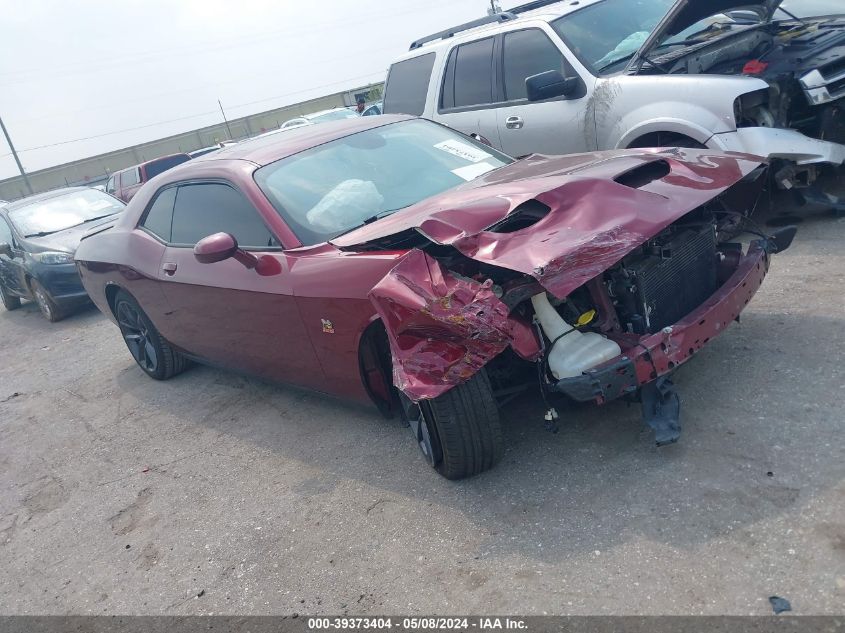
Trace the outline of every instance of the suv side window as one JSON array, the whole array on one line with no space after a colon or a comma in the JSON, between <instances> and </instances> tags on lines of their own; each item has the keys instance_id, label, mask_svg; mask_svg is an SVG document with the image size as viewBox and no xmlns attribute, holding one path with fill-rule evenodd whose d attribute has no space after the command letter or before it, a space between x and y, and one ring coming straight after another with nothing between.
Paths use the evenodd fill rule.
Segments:
<instances>
[{"instance_id":1,"label":"suv side window","mask_svg":"<svg viewBox=\"0 0 845 633\"><path fill-rule=\"evenodd\" d=\"M219 183L202 183L178 186L172 221L171 243L192 246L203 238L218 232L225 232L234 236L242 248L263 249L280 247L279 243L266 226L255 209L243 195L230 186Z\"/></svg>"},{"instance_id":2,"label":"suv side window","mask_svg":"<svg viewBox=\"0 0 845 633\"><path fill-rule=\"evenodd\" d=\"M115 192L117 187L116 184L117 175L112 175L108 180L105 189L106 193L112 194Z\"/></svg>"},{"instance_id":3,"label":"suv side window","mask_svg":"<svg viewBox=\"0 0 845 633\"><path fill-rule=\"evenodd\" d=\"M573 72L569 69L561 52L544 32L538 29L521 30L504 34L503 55L505 99L509 101L527 98L525 81L527 77L551 70L558 70L566 76L572 76Z\"/></svg>"},{"instance_id":4,"label":"suv side window","mask_svg":"<svg viewBox=\"0 0 845 633\"><path fill-rule=\"evenodd\" d=\"M158 194L150 207L140 225L167 243L171 241L171 230L174 204L176 197L177 187L171 187L162 191Z\"/></svg>"},{"instance_id":5,"label":"suv side window","mask_svg":"<svg viewBox=\"0 0 845 633\"><path fill-rule=\"evenodd\" d=\"M401 113L415 116L419 116L423 114L425 107L429 84L436 57L435 52L401 61L392 65L389 71L385 91L383 112L393 114Z\"/></svg>"},{"instance_id":6,"label":"suv side window","mask_svg":"<svg viewBox=\"0 0 845 633\"><path fill-rule=\"evenodd\" d=\"M494 102L493 93L493 59L494 37L460 45L451 51L447 64L441 102L444 109L488 104Z\"/></svg>"}]
</instances>

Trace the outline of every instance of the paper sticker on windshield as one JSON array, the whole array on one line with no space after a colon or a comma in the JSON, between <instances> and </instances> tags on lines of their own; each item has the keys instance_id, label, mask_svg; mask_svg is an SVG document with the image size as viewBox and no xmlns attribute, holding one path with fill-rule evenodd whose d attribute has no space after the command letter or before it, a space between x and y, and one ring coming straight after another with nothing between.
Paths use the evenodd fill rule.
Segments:
<instances>
[{"instance_id":1,"label":"paper sticker on windshield","mask_svg":"<svg viewBox=\"0 0 845 633\"><path fill-rule=\"evenodd\" d=\"M496 168L495 166L485 163L476 163L452 170L452 173L461 178L467 181L470 181Z\"/></svg>"},{"instance_id":2,"label":"paper sticker on windshield","mask_svg":"<svg viewBox=\"0 0 845 633\"><path fill-rule=\"evenodd\" d=\"M491 154L469 144L451 139L434 145L434 147L458 157L473 163L477 163L487 158L491 158Z\"/></svg>"},{"instance_id":3,"label":"paper sticker on windshield","mask_svg":"<svg viewBox=\"0 0 845 633\"><path fill-rule=\"evenodd\" d=\"M109 200L95 200L88 203L89 209L96 211L108 208L115 206L115 203Z\"/></svg>"}]
</instances>

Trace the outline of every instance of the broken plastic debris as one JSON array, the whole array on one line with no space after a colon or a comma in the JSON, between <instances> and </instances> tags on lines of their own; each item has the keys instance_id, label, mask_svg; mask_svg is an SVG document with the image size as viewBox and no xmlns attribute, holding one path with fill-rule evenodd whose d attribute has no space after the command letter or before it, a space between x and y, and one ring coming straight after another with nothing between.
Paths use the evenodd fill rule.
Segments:
<instances>
[{"instance_id":1,"label":"broken plastic debris","mask_svg":"<svg viewBox=\"0 0 845 633\"><path fill-rule=\"evenodd\" d=\"M778 596L770 596L768 599L772 607L774 613L777 614L788 611L792 611L790 602L788 600Z\"/></svg>"}]
</instances>

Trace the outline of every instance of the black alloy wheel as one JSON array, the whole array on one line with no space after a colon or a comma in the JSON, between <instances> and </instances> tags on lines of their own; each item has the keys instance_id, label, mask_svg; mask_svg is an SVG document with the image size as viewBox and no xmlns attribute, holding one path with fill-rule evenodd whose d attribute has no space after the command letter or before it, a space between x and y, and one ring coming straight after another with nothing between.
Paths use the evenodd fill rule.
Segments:
<instances>
[{"instance_id":1,"label":"black alloy wheel","mask_svg":"<svg viewBox=\"0 0 845 633\"><path fill-rule=\"evenodd\" d=\"M157 380L166 380L184 371L189 365L188 359L174 349L161 335L132 296L122 290L117 293L114 302L114 313L124 340L131 354L138 365L146 374Z\"/></svg>"},{"instance_id":2,"label":"black alloy wheel","mask_svg":"<svg viewBox=\"0 0 845 633\"><path fill-rule=\"evenodd\" d=\"M159 359L147 325L141 318L137 310L128 302L118 303L117 315L118 323L125 342L131 354L141 368L149 374L155 373L159 365Z\"/></svg>"}]
</instances>

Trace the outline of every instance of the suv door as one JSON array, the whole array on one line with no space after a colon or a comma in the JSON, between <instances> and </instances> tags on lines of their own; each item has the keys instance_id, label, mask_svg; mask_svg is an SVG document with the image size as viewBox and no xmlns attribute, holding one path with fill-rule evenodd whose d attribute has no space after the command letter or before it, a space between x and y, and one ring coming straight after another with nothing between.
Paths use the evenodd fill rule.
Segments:
<instances>
[{"instance_id":1,"label":"suv door","mask_svg":"<svg viewBox=\"0 0 845 633\"><path fill-rule=\"evenodd\" d=\"M488 140L495 146L499 146L499 133L495 105L499 88L495 79L496 75L494 50L496 49L496 37L492 36L487 38L458 45L451 50L447 59L440 90L435 119L440 122L466 134L478 134Z\"/></svg>"},{"instance_id":2,"label":"suv door","mask_svg":"<svg viewBox=\"0 0 845 633\"><path fill-rule=\"evenodd\" d=\"M170 306L168 337L173 344L196 356L239 370L284 382L319 388L323 375L293 296L290 270L278 240L266 226L259 213L241 193L226 182L200 182L179 185L174 205L170 236L163 256L160 276L163 290ZM271 258L278 272L262 276L231 258L214 264L201 264L194 257L193 246L201 239L217 232L228 232L237 239L240 247L260 258Z\"/></svg>"},{"instance_id":3,"label":"suv door","mask_svg":"<svg viewBox=\"0 0 845 633\"><path fill-rule=\"evenodd\" d=\"M499 136L502 150L515 157L536 153L556 155L581 152L596 149L595 126L588 112L586 95L593 90L576 72L553 39L541 28L528 28L521 30L507 32L502 35L501 58L501 75L504 101L497 110ZM558 70L566 77L576 77L580 80L578 88L571 96L530 103L526 96L526 78L550 70ZM594 83L592 76L587 79Z\"/></svg>"}]
</instances>

